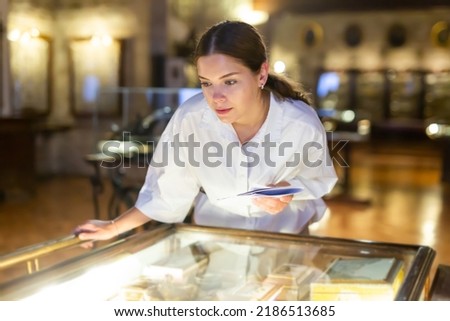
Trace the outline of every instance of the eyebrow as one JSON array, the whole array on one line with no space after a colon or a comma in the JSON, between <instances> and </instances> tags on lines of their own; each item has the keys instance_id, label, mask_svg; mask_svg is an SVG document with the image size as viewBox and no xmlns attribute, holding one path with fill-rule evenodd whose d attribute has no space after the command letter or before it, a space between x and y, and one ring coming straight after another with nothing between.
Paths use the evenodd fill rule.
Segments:
<instances>
[{"instance_id":1,"label":"eyebrow","mask_svg":"<svg viewBox=\"0 0 450 321\"><path fill-rule=\"evenodd\" d=\"M232 76L240 73L238 72L233 72L226 74L220 77L219 79L228 78L226 77ZM209 79L200 75L197 76L202 79L208 80Z\"/></svg>"}]
</instances>

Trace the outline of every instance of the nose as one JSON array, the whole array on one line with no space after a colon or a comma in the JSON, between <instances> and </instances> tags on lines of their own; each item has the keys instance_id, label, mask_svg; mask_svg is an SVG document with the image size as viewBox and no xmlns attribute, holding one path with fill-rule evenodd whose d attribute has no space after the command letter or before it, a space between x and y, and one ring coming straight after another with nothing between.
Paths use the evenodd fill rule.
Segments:
<instances>
[{"instance_id":1,"label":"nose","mask_svg":"<svg viewBox=\"0 0 450 321\"><path fill-rule=\"evenodd\" d=\"M213 92L213 93L212 97L215 102L221 102L225 100L225 94L224 96L223 91L218 88L215 88Z\"/></svg>"}]
</instances>

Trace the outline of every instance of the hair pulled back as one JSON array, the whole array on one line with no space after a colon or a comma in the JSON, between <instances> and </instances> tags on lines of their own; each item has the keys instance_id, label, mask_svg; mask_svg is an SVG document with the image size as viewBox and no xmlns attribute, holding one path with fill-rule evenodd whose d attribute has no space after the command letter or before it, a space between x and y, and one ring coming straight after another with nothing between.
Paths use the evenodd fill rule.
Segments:
<instances>
[{"instance_id":1,"label":"hair pulled back","mask_svg":"<svg viewBox=\"0 0 450 321\"><path fill-rule=\"evenodd\" d=\"M230 21L226 20L218 23L209 28L201 37L197 44L193 58L195 65L200 57L215 54L223 54L235 58L255 73L259 72L262 64L268 60L267 49L262 37L260 33L252 26L246 23L239 21ZM309 104L310 101L300 84L286 77L274 74L270 71L269 73L265 88L271 91L277 96L283 99L290 98L288 99L300 100Z\"/></svg>"}]
</instances>

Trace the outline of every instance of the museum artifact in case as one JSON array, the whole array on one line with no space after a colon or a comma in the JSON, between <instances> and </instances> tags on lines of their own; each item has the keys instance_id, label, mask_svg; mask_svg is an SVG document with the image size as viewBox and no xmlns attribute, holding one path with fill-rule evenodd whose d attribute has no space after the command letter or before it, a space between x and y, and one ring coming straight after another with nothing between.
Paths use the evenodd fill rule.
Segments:
<instances>
[{"instance_id":1,"label":"museum artifact in case","mask_svg":"<svg viewBox=\"0 0 450 321\"><path fill-rule=\"evenodd\" d=\"M383 297L370 296L370 300L417 300L428 299L429 275L435 254L434 250L426 246L374 242L287 234L205 227L186 224L160 224L146 230L109 241L96 242L93 249L82 249L76 236L65 249L55 249L53 243L51 252L44 253L42 246L0 257L0 274L9 271L11 277L0 279L0 300L72 300L76 301L107 300L133 301L140 300L201 300L205 301L222 300L310 300L315 298L310 294L314 284L332 282L333 277L330 271L337 268L337 262L348 264L349 260L364 262L363 267L359 266L355 273L362 275L371 269L371 278L383 278L383 270L396 270L387 278L392 286L383 287ZM348 293L348 289L341 287L343 292L332 300L347 299L363 300L368 298L361 292ZM40 269L26 273L12 273L18 270L26 270L26 264L40 265L35 261L42 261ZM367 281L360 278L357 282L363 284ZM60 260L50 258L57 256L65 258Z\"/></svg>"}]
</instances>

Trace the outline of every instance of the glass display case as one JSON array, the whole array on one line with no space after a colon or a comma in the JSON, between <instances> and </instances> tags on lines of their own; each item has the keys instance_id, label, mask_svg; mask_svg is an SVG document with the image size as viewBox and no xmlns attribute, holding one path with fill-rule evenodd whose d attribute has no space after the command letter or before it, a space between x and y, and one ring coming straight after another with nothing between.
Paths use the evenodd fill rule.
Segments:
<instances>
[{"instance_id":1,"label":"glass display case","mask_svg":"<svg viewBox=\"0 0 450 321\"><path fill-rule=\"evenodd\" d=\"M385 106L386 106L385 95L385 74L381 71L367 71L358 73L355 80L356 84L355 110L355 115L357 120L368 120L372 123L378 123L383 121L386 117Z\"/></svg>"},{"instance_id":2,"label":"glass display case","mask_svg":"<svg viewBox=\"0 0 450 321\"><path fill-rule=\"evenodd\" d=\"M430 119L437 121L444 121L450 124L450 71L443 71L441 72L430 72L425 75L425 87L426 95L425 118Z\"/></svg>"},{"instance_id":3,"label":"glass display case","mask_svg":"<svg viewBox=\"0 0 450 321\"><path fill-rule=\"evenodd\" d=\"M319 76L317 83L316 93L317 103L316 102L317 107L324 110L337 112L349 109L351 106L350 98L351 92L350 76L348 72L344 71L324 71Z\"/></svg>"},{"instance_id":4,"label":"glass display case","mask_svg":"<svg viewBox=\"0 0 450 321\"><path fill-rule=\"evenodd\" d=\"M450 71L443 71L441 72L433 72L427 73L425 77L426 93L426 101L425 116L427 123L427 127L426 131L428 136L433 139L450 139Z\"/></svg>"},{"instance_id":5,"label":"glass display case","mask_svg":"<svg viewBox=\"0 0 450 321\"><path fill-rule=\"evenodd\" d=\"M150 229L110 241L96 242L94 249L84 249L72 239L66 250L59 249L44 253L42 247L33 255L33 248L0 258L0 273L4 273L6 269L26 270L26 263L44 260L65 252L66 259L58 261L30 274L23 274L0 281L0 300L61 300L68 301L117 300L124 301L147 300L242 300L314 300L311 290L326 278L332 284L330 266L336 265L336 260L355 260L396 262L401 269L393 275L396 283L387 283L373 291L382 292L382 297L366 287L372 294L368 296L359 289L347 295L349 290L343 290L336 299L353 299L418 300L427 298L429 290L429 274L436 252L427 246L385 243L307 236L195 226L187 224L160 224ZM352 287L375 282L356 278ZM358 274L369 268L358 265ZM378 265L376 273L381 271Z\"/></svg>"},{"instance_id":6,"label":"glass display case","mask_svg":"<svg viewBox=\"0 0 450 321\"><path fill-rule=\"evenodd\" d=\"M425 131L427 136L439 144L442 151L442 169L441 180L444 182L450 182L450 71L441 71L439 72L429 72L425 74L426 105L425 109L426 127Z\"/></svg>"},{"instance_id":7,"label":"glass display case","mask_svg":"<svg viewBox=\"0 0 450 321\"><path fill-rule=\"evenodd\" d=\"M353 73L346 71L336 71L330 70L319 73L316 85L315 94L315 103L318 113L324 124L326 130L330 131L348 129L348 127L352 127L352 123L355 119L353 109L354 105L353 98Z\"/></svg>"},{"instance_id":8,"label":"glass display case","mask_svg":"<svg viewBox=\"0 0 450 321\"><path fill-rule=\"evenodd\" d=\"M383 122L386 118L387 113L386 108L387 105L385 92L386 88L386 79L384 71L373 71L353 70L334 71L324 71L320 73L316 84L315 95L317 109L327 131L350 131L362 134L368 133L367 125Z\"/></svg>"},{"instance_id":9,"label":"glass display case","mask_svg":"<svg viewBox=\"0 0 450 321\"><path fill-rule=\"evenodd\" d=\"M390 90L389 116L391 120L409 121L422 119L423 115L423 89L422 76L421 72L409 71L400 72L396 71L389 71L387 79Z\"/></svg>"}]
</instances>

